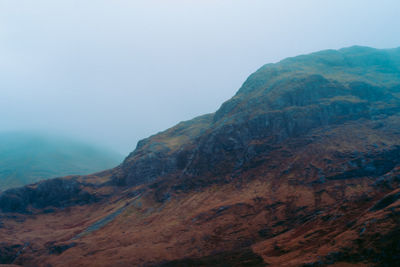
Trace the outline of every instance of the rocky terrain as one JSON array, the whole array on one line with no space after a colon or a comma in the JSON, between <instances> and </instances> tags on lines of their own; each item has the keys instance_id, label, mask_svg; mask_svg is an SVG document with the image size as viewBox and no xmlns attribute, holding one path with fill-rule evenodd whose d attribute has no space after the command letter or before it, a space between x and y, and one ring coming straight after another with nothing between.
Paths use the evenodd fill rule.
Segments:
<instances>
[{"instance_id":1,"label":"rocky terrain","mask_svg":"<svg viewBox=\"0 0 400 267\"><path fill-rule=\"evenodd\" d=\"M0 197L0 263L28 266L328 266L397 266L400 257L400 49L379 50L365 47L352 47L339 50L329 50L284 60L275 64L267 64L250 76L236 94L215 112L184 122L139 142L136 149L116 168L97 174L59 178L3 192Z\"/></svg>"}]
</instances>

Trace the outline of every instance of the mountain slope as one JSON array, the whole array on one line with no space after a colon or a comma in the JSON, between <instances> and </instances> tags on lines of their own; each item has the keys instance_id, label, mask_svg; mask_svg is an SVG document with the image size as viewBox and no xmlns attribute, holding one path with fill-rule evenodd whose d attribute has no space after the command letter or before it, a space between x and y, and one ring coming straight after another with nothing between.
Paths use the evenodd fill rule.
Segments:
<instances>
[{"instance_id":1,"label":"mountain slope","mask_svg":"<svg viewBox=\"0 0 400 267\"><path fill-rule=\"evenodd\" d=\"M245 160L253 161L251 151L260 146L279 143L287 138L303 134L316 127L339 124L361 118L372 119L378 116L395 114L399 111L400 83L400 49L382 50L360 47L353 47L337 51L331 50L284 60L279 63L266 65L250 76L233 98L223 104L217 112L179 125L163 133L140 142L137 149L124 161L122 168L125 172L122 176L132 185L161 175L186 170L183 174L203 175L210 171L214 175L229 173L245 164ZM151 166L151 173L147 173L147 168L140 164L149 156L152 161L168 157L156 166ZM190 135L189 141L184 140L186 135L180 128L202 128L194 135ZM171 147L167 144L180 141L179 146ZM368 82L373 73L375 77L372 84Z\"/></svg>"},{"instance_id":2,"label":"mountain slope","mask_svg":"<svg viewBox=\"0 0 400 267\"><path fill-rule=\"evenodd\" d=\"M0 196L1 228L0 262L36 266L291 266L396 266L400 252L400 79L400 49L380 50L363 47L352 47L339 50L330 50L288 59L275 64L266 65L250 76L235 96L223 104L218 111L182 123L139 142L137 148L118 167L98 174L55 179L3 192Z\"/></svg>"},{"instance_id":3,"label":"mountain slope","mask_svg":"<svg viewBox=\"0 0 400 267\"><path fill-rule=\"evenodd\" d=\"M87 174L107 169L116 166L121 159L120 155L100 148L59 137L52 137L38 134L18 132L0 133L0 190L4 190L8 188L20 186L38 181L44 179L75 174Z\"/></svg>"}]
</instances>

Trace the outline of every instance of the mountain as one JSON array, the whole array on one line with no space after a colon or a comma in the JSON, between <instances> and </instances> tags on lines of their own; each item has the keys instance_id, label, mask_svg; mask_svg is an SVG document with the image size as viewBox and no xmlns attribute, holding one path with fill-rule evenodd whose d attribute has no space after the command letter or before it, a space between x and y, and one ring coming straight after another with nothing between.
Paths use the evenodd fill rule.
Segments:
<instances>
[{"instance_id":1,"label":"mountain","mask_svg":"<svg viewBox=\"0 0 400 267\"><path fill-rule=\"evenodd\" d=\"M45 179L75 174L79 174L83 175L107 169L118 165L122 157L116 153L94 146L60 137L48 136L41 134L25 132L4 132L0 134L0 191L10 188L24 185L36 182L40 180Z\"/></svg>"},{"instance_id":2,"label":"mountain","mask_svg":"<svg viewBox=\"0 0 400 267\"><path fill-rule=\"evenodd\" d=\"M365 47L352 47L338 50L328 50L292 58L264 66L250 76L236 94L215 112L184 122L139 142L136 149L117 167L97 174L53 179L16 189L7 190L0 195L1 220L0 237L0 262L28 266L324 266L398 266L400 250L400 48L382 50Z\"/></svg>"}]
</instances>

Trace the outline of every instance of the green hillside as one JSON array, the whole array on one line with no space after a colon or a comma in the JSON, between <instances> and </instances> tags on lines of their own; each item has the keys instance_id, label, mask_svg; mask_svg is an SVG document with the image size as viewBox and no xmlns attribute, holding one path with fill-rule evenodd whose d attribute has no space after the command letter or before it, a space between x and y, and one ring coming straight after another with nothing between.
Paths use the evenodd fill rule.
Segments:
<instances>
[{"instance_id":1,"label":"green hillside","mask_svg":"<svg viewBox=\"0 0 400 267\"><path fill-rule=\"evenodd\" d=\"M119 164L123 157L116 153L105 149L60 137L50 137L45 135L17 132L9 132L7 133L0 133L0 191L13 187L20 186L53 177L70 175L75 174L87 174L99 171L113 167Z\"/></svg>"}]
</instances>

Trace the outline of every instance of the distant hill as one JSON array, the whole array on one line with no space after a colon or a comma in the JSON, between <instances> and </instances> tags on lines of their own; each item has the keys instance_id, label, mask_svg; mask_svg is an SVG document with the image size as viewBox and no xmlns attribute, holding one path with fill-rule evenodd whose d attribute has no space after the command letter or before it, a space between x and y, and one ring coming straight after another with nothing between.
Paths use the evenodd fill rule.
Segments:
<instances>
[{"instance_id":1,"label":"distant hill","mask_svg":"<svg viewBox=\"0 0 400 267\"><path fill-rule=\"evenodd\" d=\"M38 134L18 132L8 132L6 133L0 133L0 191L10 188L36 182L40 180L59 176L63 176L75 174L87 174L113 167L119 164L123 157L116 153L105 149L60 137L52 137Z\"/></svg>"}]
</instances>

